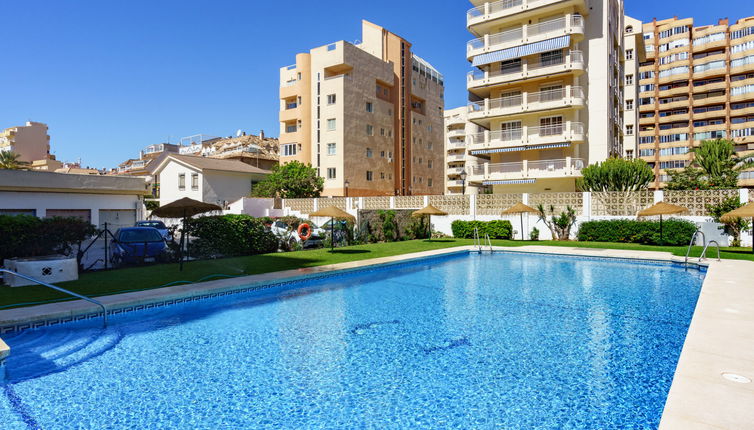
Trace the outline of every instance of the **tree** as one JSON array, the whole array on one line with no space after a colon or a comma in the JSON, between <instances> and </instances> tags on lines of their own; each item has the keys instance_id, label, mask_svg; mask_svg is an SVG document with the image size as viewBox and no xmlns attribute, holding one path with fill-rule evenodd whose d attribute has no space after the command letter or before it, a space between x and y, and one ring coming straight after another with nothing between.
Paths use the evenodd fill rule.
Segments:
<instances>
[{"instance_id":1,"label":"tree","mask_svg":"<svg viewBox=\"0 0 754 430\"><path fill-rule=\"evenodd\" d=\"M581 170L582 177L577 182L577 186L583 191L592 192L594 198L602 202L604 207L609 207L607 201L617 201L620 207L628 208L632 213L639 210L636 193L647 188L648 184L654 179L654 172L645 161L639 159L629 160L613 157L602 163L596 163Z\"/></svg>"},{"instance_id":2,"label":"tree","mask_svg":"<svg viewBox=\"0 0 754 430\"><path fill-rule=\"evenodd\" d=\"M298 161L293 161L288 163L274 166L271 174L267 176L264 180L254 185L252 189L252 195L256 197L306 198L309 197L319 197L323 189L324 179L317 174L317 170L309 164L304 164Z\"/></svg>"},{"instance_id":3,"label":"tree","mask_svg":"<svg viewBox=\"0 0 754 430\"><path fill-rule=\"evenodd\" d=\"M692 150L695 158L690 165L681 170L669 170L668 173L671 177L671 181L667 185L667 189L672 190L703 189L732 189L737 187L738 177L741 171L754 166L754 161L737 156L733 141L725 139L703 140L699 147Z\"/></svg>"},{"instance_id":4,"label":"tree","mask_svg":"<svg viewBox=\"0 0 754 430\"><path fill-rule=\"evenodd\" d=\"M13 169L11 170L21 169L27 166L29 163L19 160L20 155L14 152L10 151L0 151L0 169Z\"/></svg>"},{"instance_id":5,"label":"tree","mask_svg":"<svg viewBox=\"0 0 754 430\"><path fill-rule=\"evenodd\" d=\"M740 236L743 231L748 231L750 224L747 219L739 218L734 221L722 222L720 218L725 214L742 206L743 206L738 197L731 197L715 205L706 205L707 211L714 221L724 224L718 228L733 238L731 245L735 247L740 246Z\"/></svg>"},{"instance_id":6,"label":"tree","mask_svg":"<svg viewBox=\"0 0 754 430\"><path fill-rule=\"evenodd\" d=\"M555 209L553 205L549 206L549 218L542 204L538 204L537 209L539 212L539 218L548 228L551 232L553 240L569 240L571 228L576 223L576 215L575 211L571 206L567 206L565 211L556 216L555 213Z\"/></svg>"}]
</instances>

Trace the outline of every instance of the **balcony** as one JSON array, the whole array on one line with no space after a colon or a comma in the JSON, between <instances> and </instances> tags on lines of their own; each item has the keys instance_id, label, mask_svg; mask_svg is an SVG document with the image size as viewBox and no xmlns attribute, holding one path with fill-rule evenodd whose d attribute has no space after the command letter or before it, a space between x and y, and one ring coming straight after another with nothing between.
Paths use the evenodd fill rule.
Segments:
<instances>
[{"instance_id":1,"label":"balcony","mask_svg":"<svg viewBox=\"0 0 754 430\"><path fill-rule=\"evenodd\" d=\"M511 17L511 16L529 12L536 13L546 11L549 6L554 6L553 13L557 9L562 10L574 6L578 6L581 11L586 9L584 0L501 0L493 2L488 2L476 7L472 8L467 11L467 28L473 33L481 34L488 32L489 27L494 26L494 21L503 18Z\"/></svg>"},{"instance_id":2,"label":"balcony","mask_svg":"<svg viewBox=\"0 0 754 430\"><path fill-rule=\"evenodd\" d=\"M451 163L449 162L454 162L465 161L465 154L448 154L446 158L446 162Z\"/></svg>"},{"instance_id":3,"label":"balcony","mask_svg":"<svg viewBox=\"0 0 754 430\"><path fill-rule=\"evenodd\" d=\"M486 150L537 145L571 142L577 143L585 140L584 123L567 121L565 124L542 126L526 126L519 128L508 130L487 131L469 136L467 140L469 150Z\"/></svg>"},{"instance_id":4,"label":"balcony","mask_svg":"<svg viewBox=\"0 0 754 430\"><path fill-rule=\"evenodd\" d=\"M584 18L579 15L568 15L548 21L526 25L519 28L498 33L492 34L486 34L482 37L472 40L467 43L467 59L471 60L475 56L486 53L545 40L568 34L582 38L584 33Z\"/></svg>"},{"instance_id":5,"label":"balcony","mask_svg":"<svg viewBox=\"0 0 754 430\"><path fill-rule=\"evenodd\" d=\"M519 162L497 163L486 163L471 167L468 182L487 184L491 181L525 179L573 177L580 176L580 171L586 166L583 159L568 157L564 159L537 160L533 161L526 160Z\"/></svg>"},{"instance_id":6,"label":"balcony","mask_svg":"<svg viewBox=\"0 0 754 430\"><path fill-rule=\"evenodd\" d=\"M451 167L453 168L448 168L446 174L450 177L458 175L459 175L466 169L463 167Z\"/></svg>"},{"instance_id":7,"label":"balcony","mask_svg":"<svg viewBox=\"0 0 754 430\"><path fill-rule=\"evenodd\" d=\"M446 148L449 150L465 149L466 147L466 142L464 141L449 141L447 144Z\"/></svg>"},{"instance_id":8,"label":"balcony","mask_svg":"<svg viewBox=\"0 0 754 430\"><path fill-rule=\"evenodd\" d=\"M478 69L470 71L467 76L467 89L471 90L478 87L483 87L539 77L547 76L560 73L575 71L583 73L585 66L582 52L573 50L567 53L564 57L545 61L523 61L520 65L513 67L498 68L492 71L488 70L483 71Z\"/></svg>"},{"instance_id":9,"label":"balcony","mask_svg":"<svg viewBox=\"0 0 754 430\"><path fill-rule=\"evenodd\" d=\"M447 183L448 188L460 188L468 184L464 184L464 181L460 180L448 180Z\"/></svg>"},{"instance_id":10,"label":"balcony","mask_svg":"<svg viewBox=\"0 0 754 430\"><path fill-rule=\"evenodd\" d=\"M466 129L462 128L460 129L456 129L448 130L445 135L449 138L460 137L464 137L465 135L465 130Z\"/></svg>"},{"instance_id":11,"label":"balcony","mask_svg":"<svg viewBox=\"0 0 754 430\"><path fill-rule=\"evenodd\" d=\"M302 109L294 103L292 108L288 108L280 112L279 117L279 121L284 122L288 122L297 120L302 118Z\"/></svg>"},{"instance_id":12,"label":"balcony","mask_svg":"<svg viewBox=\"0 0 754 430\"><path fill-rule=\"evenodd\" d=\"M536 92L525 92L520 95L491 99L469 103L467 107L469 120L478 123L482 120L495 117L562 108L581 107L585 105L585 98L583 88L579 86L575 87L567 86L563 88Z\"/></svg>"}]
</instances>

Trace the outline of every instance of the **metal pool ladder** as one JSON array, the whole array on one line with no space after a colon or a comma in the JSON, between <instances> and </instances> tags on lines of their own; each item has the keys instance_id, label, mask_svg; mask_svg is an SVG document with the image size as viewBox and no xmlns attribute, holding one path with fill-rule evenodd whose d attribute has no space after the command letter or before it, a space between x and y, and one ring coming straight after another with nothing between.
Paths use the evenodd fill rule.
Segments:
<instances>
[{"instance_id":1,"label":"metal pool ladder","mask_svg":"<svg viewBox=\"0 0 754 430\"><path fill-rule=\"evenodd\" d=\"M479 235L478 229L479 228L475 227L473 233L474 247L476 247L481 254L482 247L481 242Z\"/></svg>"},{"instance_id":2,"label":"metal pool ladder","mask_svg":"<svg viewBox=\"0 0 754 430\"><path fill-rule=\"evenodd\" d=\"M0 268L0 273L5 273L20 277L27 280L35 283L78 298L89 302L94 304L98 306L102 309L103 319L103 327L107 327L107 311L105 306L99 301L79 294L54 285L36 279L7 269Z\"/></svg>"},{"instance_id":3,"label":"metal pool ladder","mask_svg":"<svg viewBox=\"0 0 754 430\"><path fill-rule=\"evenodd\" d=\"M486 244L489 248L490 253L493 253L493 250L490 237L486 232L485 237L485 242Z\"/></svg>"},{"instance_id":4,"label":"metal pool ladder","mask_svg":"<svg viewBox=\"0 0 754 430\"><path fill-rule=\"evenodd\" d=\"M712 240L707 243L703 249L702 253L700 256L698 261L700 262L704 259L706 259L706 252L709 246L714 243L716 247L717 251L717 261L720 261L720 247L717 241L716 240Z\"/></svg>"},{"instance_id":5,"label":"metal pool ladder","mask_svg":"<svg viewBox=\"0 0 754 430\"><path fill-rule=\"evenodd\" d=\"M706 239L705 234L700 230L698 230L693 234L686 252L684 263L684 267L687 268L688 264L689 255L692 247L695 242L697 234L701 234L703 243L707 244L706 243Z\"/></svg>"}]
</instances>

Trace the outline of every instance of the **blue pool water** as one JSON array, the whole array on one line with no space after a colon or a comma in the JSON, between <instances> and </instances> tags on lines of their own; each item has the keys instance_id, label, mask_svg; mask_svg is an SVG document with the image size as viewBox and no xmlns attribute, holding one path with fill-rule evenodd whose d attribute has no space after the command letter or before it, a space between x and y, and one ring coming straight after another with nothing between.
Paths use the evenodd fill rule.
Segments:
<instances>
[{"instance_id":1,"label":"blue pool water","mask_svg":"<svg viewBox=\"0 0 754 430\"><path fill-rule=\"evenodd\" d=\"M492 255L464 254L303 282L295 285L113 316L109 329L97 329L97 321L84 321L6 335L13 352L7 363L8 382L0 386L0 421L4 430L34 428L52 429L361 428L656 428L704 275L672 265L510 253Z\"/></svg>"}]
</instances>

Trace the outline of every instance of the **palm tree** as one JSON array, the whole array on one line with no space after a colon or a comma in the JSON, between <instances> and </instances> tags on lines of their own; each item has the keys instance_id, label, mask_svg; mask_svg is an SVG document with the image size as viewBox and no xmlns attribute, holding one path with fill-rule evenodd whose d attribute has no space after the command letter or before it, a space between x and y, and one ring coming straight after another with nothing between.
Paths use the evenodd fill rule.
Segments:
<instances>
[{"instance_id":1,"label":"palm tree","mask_svg":"<svg viewBox=\"0 0 754 430\"><path fill-rule=\"evenodd\" d=\"M732 141L725 139L703 140L698 148L693 149L694 157L693 163L682 170L668 172L672 179L668 184L667 189L719 189L728 188L732 189L737 187L738 177L741 171L754 167L754 161L751 157L743 158L737 155Z\"/></svg>"},{"instance_id":2,"label":"palm tree","mask_svg":"<svg viewBox=\"0 0 754 430\"><path fill-rule=\"evenodd\" d=\"M23 161L19 161L20 155L11 151L0 151L0 169L20 169L29 164Z\"/></svg>"}]
</instances>

